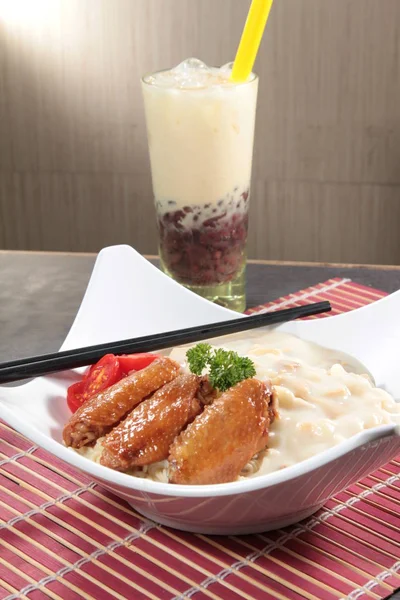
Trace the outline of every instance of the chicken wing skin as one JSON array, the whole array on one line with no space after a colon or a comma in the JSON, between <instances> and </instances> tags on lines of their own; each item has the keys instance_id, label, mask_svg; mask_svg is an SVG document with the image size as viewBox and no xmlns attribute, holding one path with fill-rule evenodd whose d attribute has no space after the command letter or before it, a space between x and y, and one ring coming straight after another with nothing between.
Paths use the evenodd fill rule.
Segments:
<instances>
[{"instance_id":1,"label":"chicken wing skin","mask_svg":"<svg viewBox=\"0 0 400 600\"><path fill-rule=\"evenodd\" d=\"M161 388L151 397L145 400L130 413L126 419L111 431L105 438L103 442L103 451L100 461L104 466L119 470L126 470L134 466L146 465L167 458L170 446L174 439L182 430L201 411L201 404L195 396L200 383L200 378L190 374L182 374Z\"/></svg>"},{"instance_id":2,"label":"chicken wing skin","mask_svg":"<svg viewBox=\"0 0 400 600\"><path fill-rule=\"evenodd\" d=\"M175 378L179 374L179 364L167 357L160 357L147 367L132 374L118 382L104 391L96 395L83 404L72 416L63 431L63 438L66 445L78 448L93 442L110 431L113 426L120 422L122 418L147 396Z\"/></svg>"},{"instance_id":3,"label":"chicken wing skin","mask_svg":"<svg viewBox=\"0 0 400 600\"><path fill-rule=\"evenodd\" d=\"M211 404L220 394L210 383L208 375L201 377L199 388L197 392L196 396L200 401L202 405Z\"/></svg>"},{"instance_id":4,"label":"chicken wing skin","mask_svg":"<svg viewBox=\"0 0 400 600\"><path fill-rule=\"evenodd\" d=\"M170 449L169 462L169 482L179 484L213 484L233 481L238 477L242 469L252 457L266 446L268 438L268 429L272 413L269 409L271 394L270 386L256 379L248 379L239 383L224 393L211 404L205 407L204 411L176 438Z\"/></svg>"}]
</instances>

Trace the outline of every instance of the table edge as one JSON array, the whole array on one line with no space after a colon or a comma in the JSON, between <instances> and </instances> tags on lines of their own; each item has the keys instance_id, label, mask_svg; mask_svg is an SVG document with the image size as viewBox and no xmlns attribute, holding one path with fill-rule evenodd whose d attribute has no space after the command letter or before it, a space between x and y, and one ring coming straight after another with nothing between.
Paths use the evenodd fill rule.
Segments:
<instances>
[{"instance_id":1,"label":"table edge","mask_svg":"<svg viewBox=\"0 0 400 600\"><path fill-rule=\"evenodd\" d=\"M247 259L248 264L275 266L308 267L331 268L360 268L380 270L389 270L400 271L400 265L392 265L353 263L327 262L287 261L256 259ZM73 257L77 256L94 257L99 253L91 252L79 252L57 251L33 250L14 250L0 249L0 255L15 254L19 254L57 256L69 256ZM158 255L144 254L145 258L152 260L157 259Z\"/></svg>"}]
</instances>

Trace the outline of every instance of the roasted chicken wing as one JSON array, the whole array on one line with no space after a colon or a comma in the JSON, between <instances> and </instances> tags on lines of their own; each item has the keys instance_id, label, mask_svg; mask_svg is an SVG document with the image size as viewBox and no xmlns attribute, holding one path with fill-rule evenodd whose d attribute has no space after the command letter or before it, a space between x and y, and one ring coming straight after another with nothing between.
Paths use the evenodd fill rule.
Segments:
<instances>
[{"instance_id":1,"label":"roasted chicken wing","mask_svg":"<svg viewBox=\"0 0 400 600\"><path fill-rule=\"evenodd\" d=\"M83 404L72 416L62 432L65 444L74 448L79 448L93 442L110 431L113 426L117 424L140 402L150 394L175 378L179 374L179 364L167 357L161 357L147 367L132 374L118 382L104 391L96 395Z\"/></svg>"},{"instance_id":2,"label":"roasted chicken wing","mask_svg":"<svg viewBox=\"0 0 400 600\"><path fill-rule=\"evenodd\" d=\"M151 397L145 400L130 413L127 418L110 432L103 441L103 450L100 461L105 466L119 470L126 470L134 466L145 465L168 458L170 446L174 439L182 430L201 411L201 404L195 396L200 384L200 378L190 374L182 374L161 388Z\"/></svg>"},{"instance_id":3,"label":"roasted chicken wing","mask_svg":"<svg viewBox=\"0 0 400 600\"><path fill-rule=\"evenodd\" d=\"M252 457L266 446L268 437L268 429L273 413L269 406L271 401L271 390L270 386L256 379L246 379L225 392L211 404L205 407L204 411L176 438L170 449L169 462L169 482L179 484L213 484L233 481L238 477L242 469Z\"/></svg>"},{"instance_id":4,"label":"roasted chicken wing","mask_svg":"<svg viewBox=\"0 0 400 600\"><path fill-rule=\"evenodd\" d=\"M203 405L211 404L220 394L211 384L207 375L201 377L199 388L197 392L196 396Z\"/></svg>"}]
</instances>

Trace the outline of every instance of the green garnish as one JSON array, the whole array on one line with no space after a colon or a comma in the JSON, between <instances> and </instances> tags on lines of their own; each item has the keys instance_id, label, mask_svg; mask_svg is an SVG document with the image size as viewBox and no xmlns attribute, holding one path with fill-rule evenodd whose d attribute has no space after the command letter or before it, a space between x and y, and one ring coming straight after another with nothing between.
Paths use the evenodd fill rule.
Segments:
<instances>
[{"instance_id":1,"label":"green garnish","mask_svg":"<svg viewBox=\"0 0 400 600\"><path fill-rule=\"evenodd\" d=\"M254 376L256 372L254 365L250 358L246 357L240 357L235 351L228 351L221 349L216 349L209 363L210 366L209 375L210 382L214 388L224 391L243 380Z\"/></svg>"},{"instance_id":2,"label":"green garnish","mask_svg":"<svg viewBox=\"0 0 400 600\"><path fill-rule=\"evenodd\" d=\"M201 375L203 371L209 363L212 353L212 348L210 344L204 343L200 343L188 350L186 354L191 372L199 376Z\"/></svg>"},{"instance_id":3,"label":"green garnish","mask_svg":"<svg viewBox=\"0 0 400 600\"><path fill-rule=\"evenodd\" d=\"M254 376L256 372L254 364L249 357L240 357L236 352L219 349L214 350L209 344L204 343L200 343L188 350L186 354L189 365L190 371L195 374L200 376L206 367L208 368L209 378L211 385L222 392L228 389L243 380Z\"/></svg>"}]
</instances>

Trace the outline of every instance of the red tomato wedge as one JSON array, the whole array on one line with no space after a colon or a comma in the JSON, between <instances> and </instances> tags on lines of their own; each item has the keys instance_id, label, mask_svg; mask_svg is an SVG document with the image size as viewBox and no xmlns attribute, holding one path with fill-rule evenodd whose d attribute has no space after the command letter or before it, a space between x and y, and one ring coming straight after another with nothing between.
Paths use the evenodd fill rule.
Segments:
<instances>
[{"instance_id":1,"label":"red tomato wedge","mask_svg":"<svg viewBox=\"0 0 400 600\"><path fill-rule=\"evenodd\" d=\"M120 355L118 358L121 370L125 375L132 371L137 371L142 369L146 367L159 357L159 355L151 353L135 353L137 354L124 355Z\"/></svg>"},{"instance_id":2,"label":"red tomato wedge","mask_svg":"<svg viewBox=\"0 0 400 600\"><path fill-rule=\"evenodd\" d=\"M67 396L67 402L68 406L73 413L83 404L86 399L84 392L84 381L79 381L68 387Z\"/></svg>"},{"instance_id":3,"label":"red tomato wedge","mask_svg":"<svg viewBox=\"0 0 400 600\"><path fill-rule=\"evenodd\" d=\"M82 380L73 384L68 388L67 397L67 402L71 411L74 412L86 401L95 395L111 386L127 375L132 371L137 371L146 367L154 361L160 355L149 353L138 353L136 354L116 356L112 354L108 354L101 358L96 364L91 366L85 373Z\"/></svg>"},{"instance_id":4,"label":"red tomato wedge","mask_svg":"<svg viewBox=\"0 0 400 600\"><path fill-rule=\"evenodd\" d=\"M85 392L89 397L91 397L107 388L111 386L122 378L123 374L121 370L118 357L112 354L107 354L99 360L96 364L92 366L89 372L84 378Z\"/></svg>"},{"instance_id":5,"label":"red tomato wedge","mask_svg":"<svg viewBox=\"0 0 400 600\"><path fill-rule=\"evenodd\" d=\"M107 354L84 374L83 380L72 385L68 388L67 397L67 403L72 412L75 412L84 402L100 392L111 386L122 378L123 374L120 367L118 358L112 354Z\"/></svg>"}]
</instances>

